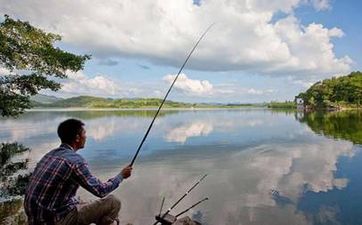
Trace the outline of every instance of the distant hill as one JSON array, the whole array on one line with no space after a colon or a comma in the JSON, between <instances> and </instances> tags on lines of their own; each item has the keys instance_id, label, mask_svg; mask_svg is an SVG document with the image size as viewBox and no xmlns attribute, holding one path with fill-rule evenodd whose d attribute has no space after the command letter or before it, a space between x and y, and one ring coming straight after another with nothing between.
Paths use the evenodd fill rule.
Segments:
<instances>
[{"instance_id":1,"label":"distant hill","mask_svg":"<svg viewBox=\"0 0 362 225\"><path fill-rule=\"evenodd\" d=\"M58 98L54 96L50 96L41 94L37 94L33 96L30 97L31 101L42 104L48 104L56 102L60 100L62 100L62 98Z\"/></svg>"},{"instance_id":2,"label":"distant hill","mask_svg":"<svg viewBox=\"0 0 362 225\"><path fill-rule=\"evenodd\" d=\"M33 98L33 107L58 108L73 108L77 107L84 108L157 108L161 103L163 99L153 98L140 98L128 99L130 98L118 99L107 98L88 96L81 96L64 99L59 99L52 97L46 98L46 96L38 96L37 98ZM167 108L232 108L243 107L258 106L260 105L248 104L231 104L209 103L188 103L178 102L166 100L164 107Z\"/></svg>"},{"instance_id":3,"label":"distant hill","mask_svg":"<svg viewBox=\"0 0 362 225\"><path fill-rule=\"evenodd\" d=\"M78 97L74 97L66 99L58 99L50 103L44 101L40 102L33 100L33 105L36 107L42 107L53 108L51 107L62 108L80 107L89 108L153 108L157 107L162 103L162 99L153 98L125 99L115 99L98 97L88 96L80 96ZM190 108L195 106L195 104L170 101L166 101L164 106L169 108L180 107ZM42 98L37 98L42 100Z\"/></svg>"},{"instance_id":4,"label":"distant hill","mask_svg":"<svg viewBox=\"0 0 362 225\"><path fill-rule=\"evenodd\" d=\"M357 72L353 72L347 75L336 78L326 79L322 81L318 82L314 84L306 91L299 94L296 98L301 98L307 106L313 109L320 108L351 108L360 107L362 99L362 73L358 71Z\"/></svg>"}]
</instances>

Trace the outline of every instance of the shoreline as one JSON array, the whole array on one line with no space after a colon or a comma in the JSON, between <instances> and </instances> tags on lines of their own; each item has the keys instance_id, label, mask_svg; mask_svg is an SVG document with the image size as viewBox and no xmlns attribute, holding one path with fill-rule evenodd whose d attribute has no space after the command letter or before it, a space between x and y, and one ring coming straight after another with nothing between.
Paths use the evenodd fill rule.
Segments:
<instances>
[{"instance_id":1,"label":"shoreline","mask_svg":"<svg viewBox=\"0 0 362 225\"><path fill-rule=\"evenodd\" d=\"M156 111L159 109L157 108L98 108L76 107L70 107L68 108L33 108L25 110L27 112L38 112L47 111L51 112L52 111L56 112L69 111ZM223 110L230 110L251 109L268 109L267 107L263 107L251 106L253 107L245 106L242 106L238 107L216 107L194 108L163 108L160 110L167 111L192 111Z\"/></svg>"}]
</instances>

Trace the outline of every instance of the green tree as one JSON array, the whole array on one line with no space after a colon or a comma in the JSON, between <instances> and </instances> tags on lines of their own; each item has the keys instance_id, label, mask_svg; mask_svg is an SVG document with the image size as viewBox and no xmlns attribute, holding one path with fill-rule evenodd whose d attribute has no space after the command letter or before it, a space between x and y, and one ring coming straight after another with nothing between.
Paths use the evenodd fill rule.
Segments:
<instances>
[{"instance_id":1,"label":"green tree","mask_svg":"<svg viewBox=\"0 0 362 225\"><path fill-rule=\"evenodd\" d=\"M362 96L362 72L353 72L348 75L335 78L327 79L318 82L312 85L306 92L301 93L296 97L302 98L307 105L313 108L325 108L339 106L355 107L359 107Z\"/></svg>"},{"instance_id":2,"label":"green tree","mask_svg":"<svg viewBox=\"0 0 362 225\"><path fill-rule=\"evenodd\" d=\"M0 69L8 71L6 74L0 74L0 108L1 116L6 117L15 117L32 107L30 100L31 96L36 94L43 89L48 89L56 91L61 87L59 80L66 78L68 71L76 72L83 69L85 61L91 58L89 55L76 55L62 50L54 46L55 42L61 40L61 36L54 34L45 32L40 29L34 27L27 22L11 19L9 16L5 15L4 21L0 23ZM23 195L29 176L26 172L28 160L14 160L14 156L29 151L29 149L22 145L17 143L0 143L0 198L10 198L17 195ZM6 220L7 217L14 217L14 210L19 208L19 201L15 200L4 202L0 202L0 223ZM17 217L18 224L25 222L24 221L21 213Z\"/></svg>"},{"instance_id":3,"label":"green tree","mask_svg":"<svg viewBox=\"0 0 362 225\"><path fill-rule=\"evenodd\" d=\"M91 57L88 55L76 55L62 50L54 46L54 42L62 40L60 36L55 34L45 32L40 29L34 27L27 22L12 19L5 14L5 19L0 25L0 67L7 69L9 72L5 75L0 75L0 110L2 116L16 116L22 113L26 109L31 108L30 96L37 94L42 89L49 89L55 91L59 89L60 85L55 78L67 78L66 72L71 71L75 72L83 69L85 61Z\"/></svg>"}]
</instances>

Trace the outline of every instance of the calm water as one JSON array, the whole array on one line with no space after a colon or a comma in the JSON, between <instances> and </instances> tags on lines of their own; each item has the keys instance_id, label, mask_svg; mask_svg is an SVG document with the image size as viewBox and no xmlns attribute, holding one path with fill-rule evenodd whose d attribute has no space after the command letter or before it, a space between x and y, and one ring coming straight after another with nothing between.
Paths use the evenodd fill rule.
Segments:
<instances>
[{"instance_id":1,"label":"calm water","mask_svg":"<svg viewBox=\"0 0 362 225\"><path fill-rule=\"evenodd\" d=\"M122 199L121 221L139 225L152 224L154 215L158 212L162 196L166 197L165 208L169 207L198 179L204 174L210 174L173 212L176 214L204 197L211 198L187 214L209 225L267 224L362 224L362 157L360 144L362 143L362 114L358 112L302 115L298 113L275 112L261 109L240 110L188 111L175 111L163 112L157 120L136 162L132 177L121 184L120 188L113 193ZM0 119L0 142L9 141L18 141L33 149L29 154L31 168L48 150L59 146L56 130L57 125L67 118L73 117L80 118L85 122L88 136L86 148L78 152L85 157L94 173L103 180L118 173L123 166L129 163L153 116L154 111L119 111L117 112L29 112L17 119ZM78 194L85 200L96 199L82 189Z\"/></svg>"}]
</instances>

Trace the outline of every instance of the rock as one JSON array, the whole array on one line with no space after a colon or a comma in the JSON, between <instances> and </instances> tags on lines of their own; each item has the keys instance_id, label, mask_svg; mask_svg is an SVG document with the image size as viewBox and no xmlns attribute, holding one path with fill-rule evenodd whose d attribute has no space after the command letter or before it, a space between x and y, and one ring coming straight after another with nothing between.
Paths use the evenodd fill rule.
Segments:
<instances>
[{"instance_id":1,"label":"rock","mask_svg":"<svg viewBox=\"0 0 362 225\"><path fill-rule=\"evenodd\" d=\"M201 224L195 221L193 221L188 217L184 217L180 219L179 219L171 225L201 225Z\"/></svg>"}]
</instances>

